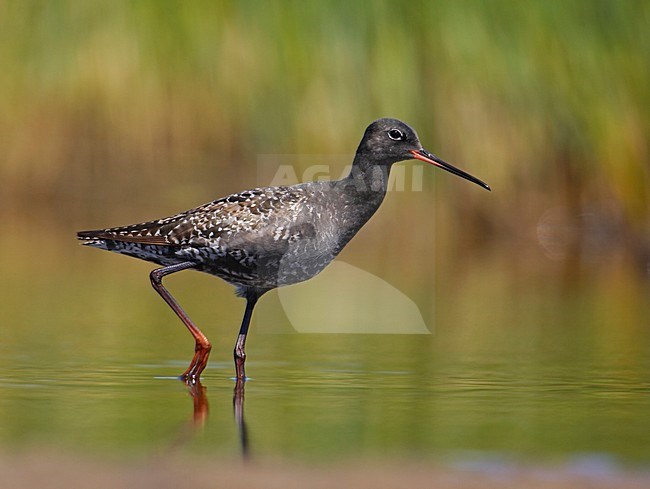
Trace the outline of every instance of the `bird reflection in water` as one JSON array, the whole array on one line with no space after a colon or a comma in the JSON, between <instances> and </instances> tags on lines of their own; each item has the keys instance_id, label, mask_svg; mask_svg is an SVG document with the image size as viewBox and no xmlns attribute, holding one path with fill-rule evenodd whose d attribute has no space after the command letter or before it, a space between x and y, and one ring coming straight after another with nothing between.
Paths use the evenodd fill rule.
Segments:
<instances>
[{"instance_id":1,"label":"bird reflection in water","mask_svg":"<svg viewBox=\"0 0 650 489\"><path fill-rule=\"evenodd\" d=\"M178 438L172 445L174 448L186 445L197 433L203 430L208 417L209 409L209 405L206 386L205 388L199 380L197 382L187 385L188 392L193 401L193 411L191 421L185 424ZM233 413L237 430L242 456L244 460L248 460L249 456L249 451L248 434L244 416L244 404L245 380L237 378L233 392Z\"/></svg>"},{"instance_id":2,"label":"bird reflection in water","mask_svg":"<svg viewBox=\"0 0 650 489\"><path fill-rule=\"evenodd\" d=\"M245 380L237 377L235 387L233 393L233 412L238 432L243 460L248 460L249 456L248 434L244 416L244 402Z\"/></svg>"},{"instance_id":3,"label":"bird reflection in water","mask_svg":"<svg viewBox=\"0 0 650 489\"><path fill-rule=\"evenodd\" d=\"M205 387L204 387L200 381L188 386L188 392L193 400L193 412L192 423L191 423L193 431L197 431L203 429L209 413L209 405Z\"/></svg>"}]
</instances>

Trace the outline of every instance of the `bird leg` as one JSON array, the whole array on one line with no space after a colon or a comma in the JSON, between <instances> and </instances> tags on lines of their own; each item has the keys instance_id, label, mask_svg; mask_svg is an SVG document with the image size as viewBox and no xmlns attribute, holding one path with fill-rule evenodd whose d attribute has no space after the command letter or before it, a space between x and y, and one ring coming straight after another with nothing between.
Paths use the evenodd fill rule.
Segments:
<instances>
[{"instance_id":1,"label":"bird leg","mask_svg":"<svg viewBox=\"0 0 650 489\"><path fill-rule=\"evenodd\" d=\"M246 380L244 364L245 364L245 342L254 307L259 297L257 294L251 294L246 297L247 301L244 315L239 333L234 350L234 357L236 372L236 378L238 382Z\"/></svg>"},{"instance_id":2,"label":"bird leg","mask_svg":"<svg viewBox=\"0 0 650 489\"><path fill-rule=\"evenodd\" d=\"M207 338L191 320L187 314L162 284L162 278L167 275L184 270L194 268L194 264L190 262L184 262L179 264L164 267L153 270L150 274L152 286L172 309L191 333L195 340L195 352L191 362L187 369L179 378L189 385L194 384L199 380L201 372L205 369L211 349L211 344Z\"/></svg>"}]
</instances>

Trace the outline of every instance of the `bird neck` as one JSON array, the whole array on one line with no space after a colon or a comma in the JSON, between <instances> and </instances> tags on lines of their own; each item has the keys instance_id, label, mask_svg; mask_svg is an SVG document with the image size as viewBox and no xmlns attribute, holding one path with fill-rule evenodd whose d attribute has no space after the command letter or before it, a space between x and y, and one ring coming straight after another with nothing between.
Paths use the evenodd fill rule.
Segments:
<instances>
[{"instance_id":1,"label":"bird neck","mask_svg":"<svg viewBox=\"0 0 650 489\"><path fill-rule=\"evenodd\" d=\"M343 179L335 182L335 185L342 194L342 199L348 203L353 205L361 214L369 214L368 217L379 207L387 191L390 171L392 164L379 164L364 157L364 155L357 153L353 162L350 173Z\"/></svg>"}]
</instances>

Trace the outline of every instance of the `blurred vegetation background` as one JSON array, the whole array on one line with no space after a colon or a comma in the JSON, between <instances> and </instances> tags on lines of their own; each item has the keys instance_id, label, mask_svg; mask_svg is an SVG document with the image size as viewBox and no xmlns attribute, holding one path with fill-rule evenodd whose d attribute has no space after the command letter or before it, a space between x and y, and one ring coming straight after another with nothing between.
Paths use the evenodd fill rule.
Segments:
<instances>
[{"instance_id":1,"label":"blurred vegetation background","mask_svg":"<svg viewBox=\"0 0 650 489\"><path fill-rule=\"evenodd\" d=\"M422 167L422 191L391 192L376 215L342 253L341 259L387 281L416 303L433 335L262 335L294 330L271 292L259 304L249 345L250 371L261 380L246 388L253 440L271 453L327 452L357 456L379 447L392 458L397 445L408 455L440 447L538 453L615 453L647 461L650 287L650 8L648 0L248 1L98 0L0 1L0 312L0 366L4 389L0 398L0 446L42 442L96 451L103 441L109 445L150 444L176 418L184 420L190 400L151 378L177 374L186 367L193 346L188 334L147 283L151 264L77 246L74 231L127 224L162 217L241 190L268 183L260 164L292 162L299 176L314 162L331 164L336 179L350 161L368 122L389 115L413 125L426 148L492 185L492 193L432 167ZM226 283L205 275L187 273L168 278L171 291L215 344L206 378L217 401L210 444L219 444L230 414L231 349L244 306ZM312 417L323 405L334 410L332 417ZM406 191L416 162L405 162ZM363 307L338 313L352 322ZM358 385L359 391L340 390L341 382ZM312 281L308 295L323 300Z\"/></svg>"},{"instance_id":2,"label":"blurred vegetation background","mask_svg":"<svg viewBox=\"0 0 650 489\"><path fill-rule=\"evenodd\" d=\"M352 155L367 123L381 116L399 117L417 128L425 147L490 183L492 195L429 167L424 170L424 192L393 193L368 228L361 244L348 252L351 260L375 272L383 270L398 283L424 273L418 263L434 258L430 244L434 239L443 261L460 273L471 253L481 256L493 249L528 269L559 271L565 279L597 276L607 281L623 272L644 283L650 274L650 83L650 4L645 1L380 1L275 1L33 1L0 3L0 206L4 246L14 239L26 257L48 241L68 248L74 230L125 224L170 214L239 190L269 183L258 181L258 154ZM334 178L350 160L335 159ZM420 238L386 239L413 233ZM396 257L397 265L389 264L384 256ZM404 246L414 247L397 259Z\"/></svg>"}]
</instances>

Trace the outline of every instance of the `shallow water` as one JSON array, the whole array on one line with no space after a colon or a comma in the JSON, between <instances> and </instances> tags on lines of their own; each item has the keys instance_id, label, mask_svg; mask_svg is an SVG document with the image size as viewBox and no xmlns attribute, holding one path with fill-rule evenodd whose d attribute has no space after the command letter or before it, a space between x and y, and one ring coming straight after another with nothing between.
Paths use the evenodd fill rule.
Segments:
<instances>
[{"instance_id":1,"label":"shallow water","mask_svg":"<svg viewBox=\"0 0 650 489\"><path fill-rule=\"evenodd\" d=\"M433 334L297 334L277 312L280 302L272 293L262 300L247 344L249 380L244 391L235 391L231 353L243 304L226 285L195 273L170 279L169 286L215 344L203 380L204 391L192 391L175 379L192 357L192 341L147 282L148 265L79 247L59 265L50 260L46 269L5 259L4 312L0 350L0 449L7 453L54 447L65 452L122 458L179 451L218 457L274 457L302 461L339 461L405 458L462 465L497 461L583 463L594 471L626 466L646 468L650 463L650 337L646 285L619 281L610 288L587 282L565 293L541 284L526 292L507 279L484 281L486 271L501 264L484 260L484 269L465 277L460 285L436 288L434 308L416 293L412 294Z\"/></svg>"}]
</instances>

